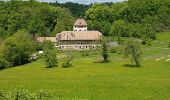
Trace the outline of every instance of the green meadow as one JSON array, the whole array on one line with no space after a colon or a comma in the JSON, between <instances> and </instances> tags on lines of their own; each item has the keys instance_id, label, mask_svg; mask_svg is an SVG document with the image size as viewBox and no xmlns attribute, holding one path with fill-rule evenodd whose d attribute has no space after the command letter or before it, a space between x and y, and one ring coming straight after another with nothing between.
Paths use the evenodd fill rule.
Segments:
<instances>
[{"instance_id":1,"label":"green meadow","mask_svg":"<svg viewBox=\"0 0 170 100\"><path fill-rule=\"evenodd\" d=\"M170 42L170 32L161 32L156 34L157 36L158 41L163 42Z\"/></svg>"},{"instance_id":2,"label":"green meadow","mask_svg":"<svg viewBox=\"0 0 170 100\"><path fill-rule=\"evenodd\" d=\"M83 56L79 55L74 58L72 62L73 67L66 68L62 68L62 58L59 57L59 62L58 67L52 68L46 68L46 67L42 59L25 65L7 69L0 71L0 90L7 90L18 89L23 88L33 92L41 90L48 92L53 96L48 99L51 100L170 100L170 61L166 61L170 58L170 49L163 46L154 41L153 46L147 46L142 48L143 52L143 56L142 67L135 67L129 59L123 57L123 55L115 53L110 54L110 62L106 63L101 63L99 62L102 58L98 55Z\"/></svg>"}]
</instances>

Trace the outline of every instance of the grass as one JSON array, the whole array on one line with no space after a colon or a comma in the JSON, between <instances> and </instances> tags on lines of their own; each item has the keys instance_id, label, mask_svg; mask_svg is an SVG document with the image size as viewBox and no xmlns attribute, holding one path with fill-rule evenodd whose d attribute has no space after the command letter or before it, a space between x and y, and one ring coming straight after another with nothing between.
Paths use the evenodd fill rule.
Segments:
<instances>
[{"instance_id":1,"label":"grass","mask_svg":"<svg viewBox=\"0 0 170 100\"><path fill-rule=\"evenodd\" d=\"M161 32L156 34L157 36L157 40L161 42L170 42L170 32Z\"/></svg>"},{"instance_id":2,"label":"grass","mask_svg":"<svg viewBox=\"0 0 170 100\"><path fill-rule=\"evenodd\" d=\"M58 67L52 68L47 68L41 59L35 62L21 66L16 67L0 71L0 90L9 90L13 89L22 88L27 89L31 91L37 91L42 90L47 91L54 96L49 100L107 100L170 100L170 66L170 62L165 61L170 54L170 49L167 49L166 46L161 44L155 41L152 46L146 47L148 46L142 48L143 52L143 56L144 60L142 62L142 67L135 67L129 60L124 58L121 54L110 54L110 63L95 63L100 61L101 57L91 54L87 57L83 57L79 52L73 53L75 57L72 63L74 67L66 68L62 68L62 63L61 61L62 57L58 59L60 62ZM158 37L159 41L167 41L166 36L164 37L158 33ZM165 57L166 58L159 61L154 60L161 57ZM168 32L164 34L169 34Z\"/></svg>"},{"instance_id":3,"label":"grass","mask_svg":"<svg viewBox=\"0 0 170 100\"><path fill-rule=\"evenodd\" d=\"M126 65L131 63L127 60L124 61L122 60L111 59L114 60L108 63L95 63L95 58L84 58L80 59L74 59L73 63L73 67L69 68L61 68L61 63L58 67L49 69L45 67L42 61L40 60L26 65L4 70L0 72L0 89L7 89L22 87L31 91L36 91L42 89L54 93L54 99L69 100L71 99L76 100L114 100L145 100L168 100L170 97L170 68L169 66L170 62L161 61L159 62L147 60L143 62L143 67L138 68L133 66Z\"/></svg>"}]
</instances>

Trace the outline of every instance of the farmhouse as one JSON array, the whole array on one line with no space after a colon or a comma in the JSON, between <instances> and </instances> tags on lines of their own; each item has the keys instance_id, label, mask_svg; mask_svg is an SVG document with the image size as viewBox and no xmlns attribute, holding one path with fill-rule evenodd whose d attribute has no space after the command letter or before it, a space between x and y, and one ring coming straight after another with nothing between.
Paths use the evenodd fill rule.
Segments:
<instances>
[{"instance_id":1,"label":"farmhouse","mask_svg":"<svg viewBox=\"0 0 170 100\"><path fill-rule=\"evenodd\" d=\"M58 48L61 50L68 49L80 50L94 48L100 47L100 39L102 35L103 34L98 31L88 31L87 28L87 24L85 20L83 19L77 19L73 27L73 31L62 31L62 32L57 34L56 36Z\"/></svg>"}]
</instances>

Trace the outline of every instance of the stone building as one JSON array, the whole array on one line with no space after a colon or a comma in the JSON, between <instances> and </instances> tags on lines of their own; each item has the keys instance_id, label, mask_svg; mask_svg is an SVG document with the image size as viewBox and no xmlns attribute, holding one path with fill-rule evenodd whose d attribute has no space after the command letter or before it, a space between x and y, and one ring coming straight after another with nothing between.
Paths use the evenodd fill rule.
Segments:
<instances>
[{"instance_id":1,"label":"stone building","mask_svg":"<svg viewBox=\"0 0 170 100\"><path fill-rule=\"evenodd\" d=\"M102 36L102 33L98 31L88 31L87 28L87 24L85 20L83 19L77 19L73 27L73 31L62 31L62 32L57 34L56 37L58 48L61 50L69 49L78 50L82 50L87 49L100 47L101 46L100 44L100 40Z\"/></svg>"}]
</instances>

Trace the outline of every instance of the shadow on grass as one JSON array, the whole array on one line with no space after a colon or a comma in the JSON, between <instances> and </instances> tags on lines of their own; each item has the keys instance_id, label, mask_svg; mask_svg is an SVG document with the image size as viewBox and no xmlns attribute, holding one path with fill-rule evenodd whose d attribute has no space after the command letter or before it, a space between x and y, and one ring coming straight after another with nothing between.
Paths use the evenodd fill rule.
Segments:
<instances>
[{"instance_id":1,"label":"shadow on grass","mask_svg":"<svg viewBox=\"0 0 170 100\"><path fill-rule=\"evenodd\" d=\"M127 67L134 68L140 68L142 66L138 66L133 64L124 64L123 67Z\"/></svg>"},{"instance_id":2,"label":"shadow on grass","mask_svg":"<svg viewBox=\"0 0 170 100\"><path fill-rule=\"evenodd\" d=\"M109 61L96 61L93 63L101 63L106 64L104 63L109 63L111 61L107 60Z\"/></svg>"}]
</instances>

